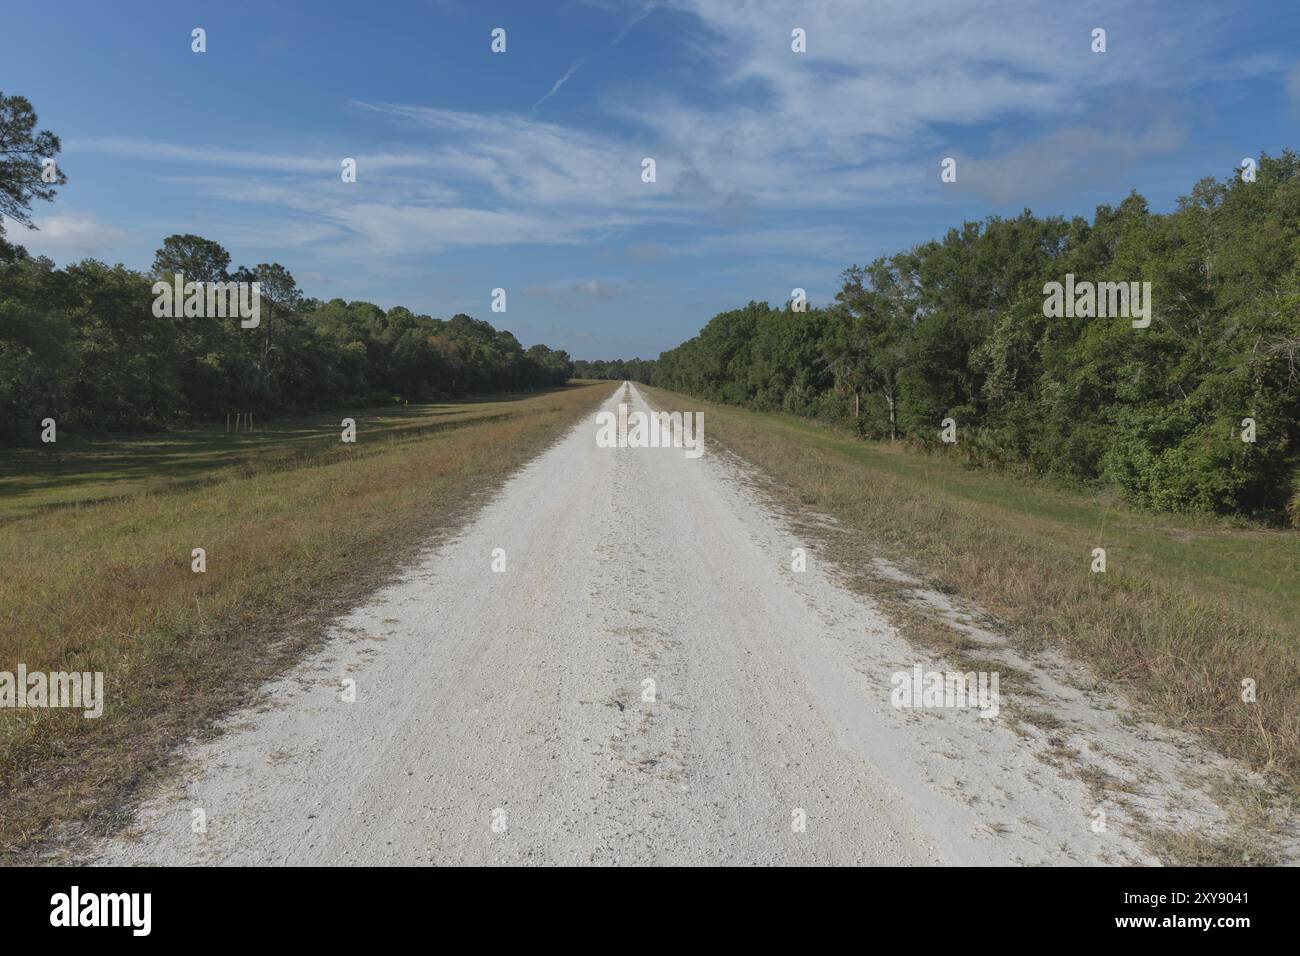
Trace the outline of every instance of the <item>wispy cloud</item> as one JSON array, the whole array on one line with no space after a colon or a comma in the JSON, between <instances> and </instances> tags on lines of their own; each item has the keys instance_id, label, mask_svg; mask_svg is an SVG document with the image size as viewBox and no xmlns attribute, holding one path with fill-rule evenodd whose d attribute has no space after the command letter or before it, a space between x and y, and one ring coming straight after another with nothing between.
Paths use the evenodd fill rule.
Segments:
<instances>
[{"instance_id":1,"label":"wispy cloud","mask_svg":"<svg viewBox=\"0 0 1300 956\"><path fill-rule=\"evenodd\" d=\"M269 153L252 150L124 137L68 139L64 144L64 151L98 153L154 160L165 160L224 168L244 168L287 173L318 173L339 176L343 158L356 158L359 172L380 171L431 165L430 157L414 152L365 154L339 152L333 155L297 155Z\"/></svg>"},{"instance_id":2,"label":"wispy cloud","mask_svg":"<svg viewBox=\"0 0 1300 956\"><path fill-rule=\"evenodd\" d=\"M572 208L619 207L626 210L638 209L646 214L664 199L664 192L647 186L641 179L641 159L645 152L615 136L508 113L481 114L414 105L362 102L356 106L409 122L431 134L428 162L449 183L465 182L486 188L499 199L514 204ZM660 166L660 176L673 175L674 163L669 159Z\"/></svg>"}]
</instances>

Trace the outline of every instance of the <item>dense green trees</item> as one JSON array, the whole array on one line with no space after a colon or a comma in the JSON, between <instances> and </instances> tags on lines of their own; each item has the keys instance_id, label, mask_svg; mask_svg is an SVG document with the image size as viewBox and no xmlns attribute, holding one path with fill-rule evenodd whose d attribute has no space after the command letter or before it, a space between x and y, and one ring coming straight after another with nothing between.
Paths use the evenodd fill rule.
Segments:
<instances>
[{"instance_id":1,"label":"dense green trees","mask_svg":"<svg viewBox=\"0 0 1300 956\"><path fill-rule=\"evenodd\" d=\"M56 418L61 434L163 427L178 422L221 419L229 412L292 412L563 385L573 369L567 353L539 345L525 350L511 333L461 314L444 321L396 307L387 311L368 303L305 299L288 270L276 263L229 271L230 257L216 242L189 235L169 237L156 255L152 276L90 260L57 269L50 260L22 255L0 265L0 443L36 442L43 417ZM243 329L238 318L154 317L152 283L180 272L188 281L260 281L262 302L259 326Z\"/></svg>"},{"instance_id":2,"label":"dense green trees","mask_svg":"<svg viewBox=\"0 0 1300 956\"><path fill-rule=\"evenodd\" d=\"M573 364L573 377L580 379L609 380L622 380L635 379L639 381L648 381L653 361L638 359L628 360L576 360Z\"/></svg>"},{"instance_id":3,"label":"dense green trees","mask_svg":"<svg viewBox=\"0 0 1300 956\"><path fill-rule=\"evenodd\" d=\"M1140 195L1097 210L1093 220L1022 216L961 225L941 239L845 272L843 288L829 308L798 313L757 303L716 316L698 335L629 377L715 400L853 422L863 435L938 445L942 420L951 417L959 425L957 451L973 462L1013 463L1039 473L1112 484L1140 504L1156 509L1300 517L1300 156L1262 157L1256 182L1202 180L1171 214L1152 214ZM1080 282L1151 282L1153 304L1151 327L1136 329L1128 318L1045 318L1044 285L1070 273ZM1241 441L1245 418L1255 421L1255 442Z\"/></svg>"}]
</instances>

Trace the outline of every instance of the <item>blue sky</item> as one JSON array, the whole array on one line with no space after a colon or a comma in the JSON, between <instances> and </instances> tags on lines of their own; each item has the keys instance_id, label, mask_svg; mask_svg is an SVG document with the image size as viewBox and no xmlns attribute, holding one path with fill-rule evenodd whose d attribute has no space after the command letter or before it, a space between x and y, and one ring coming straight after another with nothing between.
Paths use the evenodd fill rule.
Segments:
<instances>
[{"instance_id":1,"label":"blue sky","mask_svg":"<svg viewBox=\"0 0 1300 956\"><path fill-rule=\"evenodd\" d=\"M694 335L713 314L757 298L780 305L798 285L816 306L832 299L841 269L943 234L964 219L1019 213L1083 215L1136 189L1164 211L1200 177L1228 175L1243 157L1300 146L1300 2L1036 2L933 0L780 3L755 0L528 2L75 2L9 5L4 14L0 90L27 96L64 145L60 165L70 180L55 202L34 209L39 233L6 224L11 238L62 263L89 256L145 269L165 235L192 231L225 244L237 265L278 260L311 296L365 300L444 317L463 311L582 358L652 356ZM957 183L940 183L940 161L957 158ZM1107 53L1090 52L1092 28L1107 29ZM489 312L494 287L507 289L507 313ZM341 182L342 158L357 159L357 183ZM207 30L207 53L190 52L194 27ZM641 182L641 160L657 162L657 183ZM489 50L495 27L506 29L506 53ZM806 30L807 53L789 48L795 27Z\"/></svg>"}]
</instances>

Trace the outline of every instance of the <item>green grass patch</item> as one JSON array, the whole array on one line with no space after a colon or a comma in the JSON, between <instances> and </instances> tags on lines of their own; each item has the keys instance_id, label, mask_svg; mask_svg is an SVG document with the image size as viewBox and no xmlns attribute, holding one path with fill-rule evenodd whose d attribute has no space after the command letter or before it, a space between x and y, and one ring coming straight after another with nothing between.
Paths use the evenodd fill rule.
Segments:
<instances>
[{"instance_id":1,"label":"green grass patch","mask_svg":"<svg viewBox=\"0 0 1300 956\"><path fill-rule=\"evenodd\" d=\"M431 403L326 413L264 422L254 420L251 431L247 422L199 426L156 434L93 438L66 436L51 444L5 450L0 463L0 520L31 513L39 509L99 501L108 498L167 489L221 478L225 469L238 468L250 471L312 463L339 444L342 418L353 417L369 448L377 441L402 440L484 419L507 417L516 403L530 397L522 394L484 397L452 403Z\"/></svg>"}]
</instances>

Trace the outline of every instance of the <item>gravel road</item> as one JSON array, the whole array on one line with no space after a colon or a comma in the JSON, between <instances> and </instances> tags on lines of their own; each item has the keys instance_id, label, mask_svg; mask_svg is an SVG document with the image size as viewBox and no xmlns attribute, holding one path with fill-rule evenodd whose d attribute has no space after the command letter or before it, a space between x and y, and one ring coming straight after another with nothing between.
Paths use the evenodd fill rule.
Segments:
<instances>
[{"instance_id":1,"label":"gravel road","mask_svg":"<svg viewBox=\"0 0 1300 956\"><path fill-rule=\"evenodd\" d=\"M1127 836L1093 827L1094 802L1081 782L1037 759L1033 742L971 709L900 710L890 704L891 674L935 666L900 638L879 608L843 588L810 556L806 572L792 571L791 550L800 544L723 454L688 458L681 449L597 448L595 420L589 418L512 478L454 540L430 550L370 603L337 622L327 644L224 725L224 734L188 748L183 774L143 805L134 832L99 846L100 863L345 864L982 864L1151 862ZM646 406L634 387L617 387L603 407L613 409L625 393L635 410ZM504 550L505 571L492 569L497 548Z\"/></svg>"}]
</instances>

